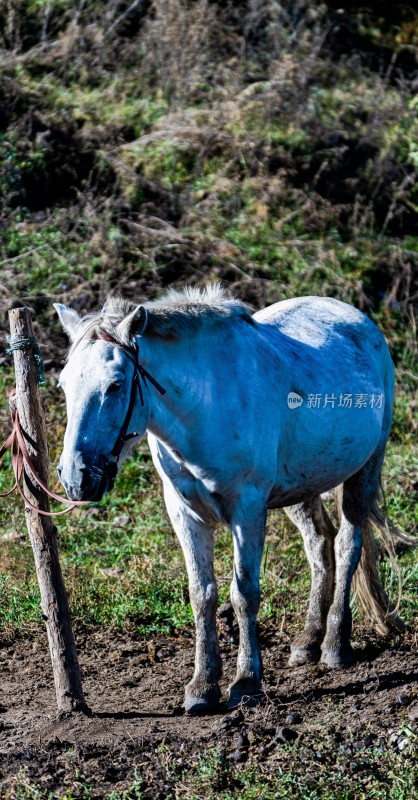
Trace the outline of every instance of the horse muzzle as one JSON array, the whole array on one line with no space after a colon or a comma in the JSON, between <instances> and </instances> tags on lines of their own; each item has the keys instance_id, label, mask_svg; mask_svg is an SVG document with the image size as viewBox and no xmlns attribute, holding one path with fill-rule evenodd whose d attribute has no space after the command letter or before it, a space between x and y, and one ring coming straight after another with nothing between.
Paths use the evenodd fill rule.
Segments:
<instances>
[{"instance_id":1,"label":"horse muzzle","mask_svg":"<svg viewBox=\"0 0 418 800\"><path fill-rule=\"evenodd\" d=\"M73 464L69 471L65 471L62 465L58 465L57 470L58 477L64 488L69 500L98 502L103 498L105 494L113 488L117 472L117 466L115 462L110 462L105 464L103 468L94 467L80 466Z\"/></svg>"}]
</instances>

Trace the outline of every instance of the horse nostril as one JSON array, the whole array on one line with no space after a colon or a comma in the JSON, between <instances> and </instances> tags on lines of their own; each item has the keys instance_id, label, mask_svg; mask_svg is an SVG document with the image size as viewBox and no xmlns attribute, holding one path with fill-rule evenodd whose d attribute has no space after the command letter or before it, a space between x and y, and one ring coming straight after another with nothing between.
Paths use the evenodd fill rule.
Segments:
<instances>
[{"instance_id":1,"label":"horse nostril","mask_svg":"<svg viewBox=\"0 0 418 800\"><path fill-rule=\"evenodd\" d=\"M56 470L59 478L61 481L62 473L62 468L61 466L57 466L57 470Z\"/></svg>"},{"instance_id":2,"label":"horse nostril","mask_svg":"<svg viewBox=\"0 0 418 800\"><path fill-rule=\"evenodd\" d=\"M80 471L82 473L82 477L80 487L82 490L87 488L90 484L90 477L89 470L84 467L80 469Z\"/></svg>"}]
</instances>

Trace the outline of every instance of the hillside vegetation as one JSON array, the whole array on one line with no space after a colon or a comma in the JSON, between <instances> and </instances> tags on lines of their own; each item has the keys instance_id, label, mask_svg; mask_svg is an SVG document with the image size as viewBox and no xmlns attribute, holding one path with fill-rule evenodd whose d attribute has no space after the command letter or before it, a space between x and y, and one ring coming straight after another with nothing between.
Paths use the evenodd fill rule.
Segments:
<instances>
[{"instance_id":1,"label":"hillside vegetation","mask_svg":"<svg viewBox=\"0 0 418 800\"><path fill-rule=\"evenodd\" d=\"M381 321L401 360L396 332L411 325L410 304L417 300L418 170L417 60L418 18L407 5L376 4L376 9L299 2L279 4L274 0L216 3L205 0L141 0L132 3L90 0L8 0L0 6L0 191L2 200L0 251L2 307L22 299L32 305L43 323L48 324L51 296L69 299L82 311L98 304L110 290L150 299L167 285L221 278L235 293L256 306L299 293L327 293L346 300L371 313L381 312Z\"/></svg>"}]
</instances>

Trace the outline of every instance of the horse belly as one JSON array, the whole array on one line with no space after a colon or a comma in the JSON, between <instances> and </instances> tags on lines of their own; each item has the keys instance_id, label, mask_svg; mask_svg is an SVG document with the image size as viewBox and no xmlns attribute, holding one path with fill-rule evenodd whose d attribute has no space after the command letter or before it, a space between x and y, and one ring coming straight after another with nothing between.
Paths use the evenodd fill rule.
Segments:
<instances>
[{"instance_id":1,"label":"horse belly","mask_svg":"<svg viewBox=\"0 0 418 800\"><path fill-rule=\"evenodd\" d=\"M308 413L308 409L300 416L299 426L294 422L281 443L278 456L277 480L270 494L268 503L269 507L278 507L297 503L335 487L357 472L369 459L375 450L382 435L382 415L374 413L370 409L350 409L351 414L337 414L331 419L331 409L326 419L314 420ZM364 414L362 418L355 417L356 412ZM295 409L291 414L298 414Z\"/></svg>"}]
</instances>

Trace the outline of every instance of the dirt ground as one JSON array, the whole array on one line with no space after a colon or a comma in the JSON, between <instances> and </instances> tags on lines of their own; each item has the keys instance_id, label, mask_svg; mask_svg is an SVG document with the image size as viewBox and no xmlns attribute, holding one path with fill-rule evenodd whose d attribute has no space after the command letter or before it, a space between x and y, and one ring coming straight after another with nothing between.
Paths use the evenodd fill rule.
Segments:
<instances>
[{"instance_id":1,"label":"dirt ground","mask_svg":"<svg viewBox=\"0 0 418 800\"><path fill-rule=\"evenodd\" d=\"M282 764L289 758L289 750L282 743L307 737L321 748L321 737L332 735L337 742L346 741L357 747L380 741L398 746L397 732L406 723L414 727L418 718L418 651L412 634L395 644L357 643L357 664L337 673L321 666L288 667L289 640L286 634L270 630L261 635L264 658L266 702L260 707L229 712L220 707L219 713L209 717L187 717L182 710L183 687L193 671L193 640L188 634L171 639L140 640L127 635L97 630L87 635L78 633L77 642L83 673L86 698L92 710L91 718L78 714L61 718L57 715L46 638L24 640L0 650L0 796L13 796L13 787L18 775L55 794L71 786L71 796L78 796L73 787L91 786L92 797L103 797L132 783L135 768L139 769L144 780L141 797L152 799L165 797L173 787L167 783L167 774L161 766L161 742L175 755L177 764L192 763L207 748L220 747L230 761L238 763L256 758L259 763L282 750ZM224 663L224 688L233 676L236 645L225 642L222 646ZM347 746L347 759L352 762L353 752L351 745Z\"/></svg>"}]
</instances>

